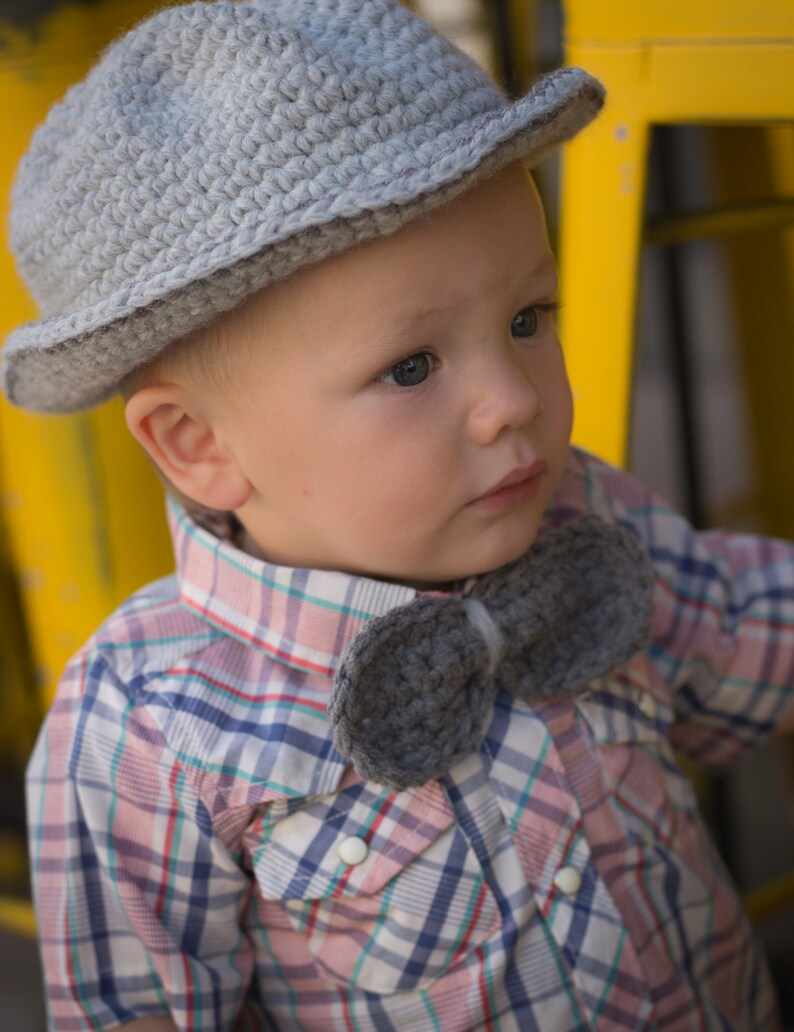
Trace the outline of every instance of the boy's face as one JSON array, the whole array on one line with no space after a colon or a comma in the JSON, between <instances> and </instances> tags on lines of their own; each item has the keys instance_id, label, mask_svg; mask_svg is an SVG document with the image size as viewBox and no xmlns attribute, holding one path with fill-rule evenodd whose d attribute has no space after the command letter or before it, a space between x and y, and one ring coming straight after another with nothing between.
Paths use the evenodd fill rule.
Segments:
<instances>
[{"instance_id":1,"label":"boy's face","mask_svg":"<svg viewBox=\"0 0 794 1032\"><path fill-rule=\"evenodd\" d=\"M306 268L249 300L229 324L250 336L241 392L228 398L219 415L220 436L251 484L251 498L237 513L264 558L287 565L335 569L414 582L442 582L493 569L521 555L530 545L564 468L572 418L571 397L553 317L558 283L539 198L524 171L515 165L447 206L391 235Z\"/></svg>"}]
</instances>

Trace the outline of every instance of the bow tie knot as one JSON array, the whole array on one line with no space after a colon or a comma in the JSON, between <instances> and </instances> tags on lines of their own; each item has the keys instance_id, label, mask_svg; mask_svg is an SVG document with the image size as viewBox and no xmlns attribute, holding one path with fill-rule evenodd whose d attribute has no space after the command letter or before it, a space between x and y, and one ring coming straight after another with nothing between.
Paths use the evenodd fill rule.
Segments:
<instances>
[{"instance_id":1,"label":"bow tie knot","mask_svg":"<svg viewBox=\"0 0 794 1032\"><path fill-rule=\"evenodd\" d=\"M630 532L587 515L545 535L516 561L478 578L467 596L423 597L370 621L349 645L339 666L329 711L336 746L362 776L400 791L439 777L483 741L497 693L505 692L527 702L569 694L627 661L647 640L654 578L648 556Z\"/></svg>"}]
</instances>

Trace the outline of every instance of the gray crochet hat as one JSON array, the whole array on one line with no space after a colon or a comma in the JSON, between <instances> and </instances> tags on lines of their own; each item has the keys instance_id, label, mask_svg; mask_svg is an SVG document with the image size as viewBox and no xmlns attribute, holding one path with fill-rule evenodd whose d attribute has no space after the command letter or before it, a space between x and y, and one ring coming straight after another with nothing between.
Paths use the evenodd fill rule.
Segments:
<instances>
[{"instance_id":1,"label":"gray crochet hat","mask_svg":"<svg viewBox=\"0 0 794 1032\"><path fill-rule=\"evenodd\" d=\"M477 65L396 0L220 0L163 9L110 47L84 81L71 89L38 129L21 164L12 196L11 243L19 268L41 310L42 318L11 333L3 352L4 384L11 401L36 410L65 412L89 407L111 396L128 373L254 291L302 266L375 236L393 232L421 212L436 207L518 157L534 162L589 123L603 103L602 86L580 69L564 69L549 76L512 104Z\"/></svg>"}]
</instances>

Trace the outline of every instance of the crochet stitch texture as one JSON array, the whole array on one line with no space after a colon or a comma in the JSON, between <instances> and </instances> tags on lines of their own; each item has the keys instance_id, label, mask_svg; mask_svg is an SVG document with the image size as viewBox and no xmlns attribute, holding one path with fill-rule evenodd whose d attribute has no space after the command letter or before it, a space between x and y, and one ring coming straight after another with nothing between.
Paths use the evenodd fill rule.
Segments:
<instances>
[{"instance_id":1,"label":"crochet stitch texture","mask_svg":"<svg viewBox=\"0 0 794 1032\"><path fill-rule=\"evenodd\" d=\"M340 664L329 709L336 747L353 762L358 774L399 791L438 778L482 743L497 693L503 692L528 702L571 694L621 665L647 643L652 606L653 574L648 555L630 532L589 515L550 532L513 563L479 577L467 598L424 597L370 621L351 642ZM472 619L472 602L480 609L496 634L483 633L483 619Z\"/></svg>"},{"instance_id":2,"label":"crochet stitch texture","mask_svg":"<svg viewBox=\"0 0 794 1032\"><path fill-rule=\"evenodd\" d=\"M519 156L534 162L575 133L596 114L604 98L601 86L579 69L564 69L543 80L525 97L511 104L475 63L396 0L221 0L165 9L109 48L94 69L51 110L20 166L12 198L11 243L19 268L41 310L42 318L11 333L4 350L3 377L9 398L19 405L46 411L69 411L92 406L113 394L126 374L254 291L300 267L375 236L392 232L424 210L432 209Z\"/></svg>"}]
</instances>

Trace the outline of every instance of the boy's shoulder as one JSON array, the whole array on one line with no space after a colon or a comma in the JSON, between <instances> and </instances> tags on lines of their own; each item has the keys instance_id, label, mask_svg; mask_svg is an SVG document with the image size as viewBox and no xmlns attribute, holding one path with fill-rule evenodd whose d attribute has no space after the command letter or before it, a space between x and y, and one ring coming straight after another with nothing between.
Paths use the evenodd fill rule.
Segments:
<instances>
[{"instance_id":1,"label":"boy's shoulder","mask_svg":"<svg viewBox=\"0 0 794 1032\"><path fill-rule=\"evenodd\" d=\"M631 522L633 517L650 508L658 508L662 505L649 489L624 470L611 465L592 454L576 446L570 446L564 473L547 514L551 523L558 523L585 512L598 516L608 522Z\"/></svg>"},{"instance_id":2,"label":"boy's shoulder","mask_svg":"<svg viewBox=\"0 0 794 1032\"><path fill-rule=\"evenodd\" d=\"M65 776L76 781L92 778L100 758L122 755L138 770L181 769L212 812L285 796L283 786L290 785L289 795L309 794L318 785L335 785L341 776L344 762L328 745L327 698L331 682L324 676L308 676L247 641L243 627L220 628L212 615L186 605L181 577L175 574L142 587L108 617L67 666L45 726L50 745L46 759L50 777ZM31 763L30 774L42 768L44 753Z\"/></svg>"},{"instance_id":3,"label":"boy's shoulder","mask_svg":"<svg viewBox=\"0 0 794 1032\"><path fill-rule=\"evenodd\" d=\"M179 578L172 574L141 587L124 601L99 627L75 656L70 666L77 664L83 667L102 666L132 690L221 639L223 635L181 604Z\"/></svg>"}]
</instances>

